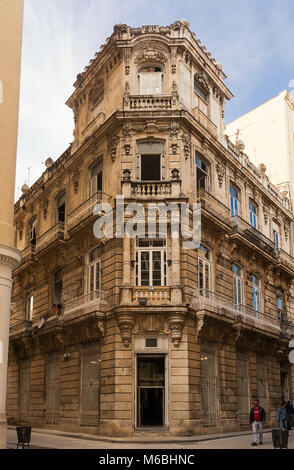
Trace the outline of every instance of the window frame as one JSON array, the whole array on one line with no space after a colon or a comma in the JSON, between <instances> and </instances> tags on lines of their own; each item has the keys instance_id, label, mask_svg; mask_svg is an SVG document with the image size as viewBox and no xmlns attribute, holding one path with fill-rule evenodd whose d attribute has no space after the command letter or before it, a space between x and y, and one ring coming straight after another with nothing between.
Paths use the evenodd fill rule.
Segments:
<instances>
[{"instance_id":1,"label":"window frame","mask_svg":"<svg viewBox=\"0 0 294 470\"><path fill-rule=\"evenodd\" d=\"M138 87L138 95L145 96L156 96L164 94L164 67L161 65L150 64L148 65L146 64L140 68L137 73ZM158 89L160 92L153 92L147 93L143 92L142 77L146 78L148 76L149 82L149 88L145 86L146 89L152 91L153 88ZM161 70L150 72L144 72L143 70L149 68L158 68ZM154 80L155 76L158 80L157 87L153 87L152 83L152 77Z\"/></svg>"},{"instance_id":2,"label":"window frame","mask_svg":"<svg viewBox=\"0 0 294 470\"><path fill-rule=\"evenodd\" d=\"M230 209L231 217L239 216L240 214L239 207L240 209L239 193L240 193L238 189L234 184L230 182L229 192L230 204ZM232 191L236 192L235 193L234 195Z\"/></svg>"},{"instance_id":3,"label":"window frame","mask_svg":"<svg viewBox=\"0 0 294 470\"><path fill-rule=\"evenodd\" d=\"M249 223L253 229L258 230L258 206L256 202L254 200L250 199L249 200ZM253 209L255 210L252 210Z\"/></svg>"},{"instance_id":4,"label":"window frame","mask_svg":"<svg viewBox=\"0 0 294 470\"><path fill-rule=\"evenodd\" d=\"M34 293L32 289L26 293L25 308L25 321L33 322L34 312Z\"/></svg>"},{"instance_id":5,"label":"window frame","mask_svg":"<svg viewBox=\"0 0 294 470\"><path fill-rule=\"evenodd\" d=\"M65 224L66 218L66 193L64 189L55 199L56 209L56 223ZM63 205L64 207L64 213L63 211L64 216L64 220L60 220L60 209Z\"/></svg>"},{"instance_id":6,"label":"window frame","mask_svg":"<svg viewBox=\"0 0 294 470\"><path fill-rule=\"evenodd\" d=\"M210 259L210 250L204 246L200 245L198 252L198 273L197 271L198 277L198 292L201 297L209 297L209 295L212 290L212 265ZM202 273L202 282L203 286L201 288L201 271ZM206 273L206 269L208 272L208 279ZM200 270L200 266L202 266L202 271ZM204 256L202 253L205 253L205 258Z\"/></svg>"},{"instance_id":7,"label":"window frame","mask_svg":"<svg viewBox=\"0 0 294 470\"><path fill-rule=\"evenodd\" d=\"M161 246L152 245L154 241L153 239L147 239L149 243L149 246L139 246L140 239L136 240L135 267L135 283L136 287L164 287L168 286L167 251L167 240L164 238L162 239L163 245ZM142 253L148 253L149 284L142 284ZM154 284L154 265L153 267L154 259L154 253L160 253L160 284Z\"/></svg>"},{"instance_id":8,"label":"window frame","mask_svg":"<svg viewBox=\"0 0 294 470\"><path fill-rule=\"evenodd\" d=\"M89 184L88 189L89 193L89 197L93 197L96 193L102 192L103 188L103 159L101 155L89 169ZM97 171L96 172L92 174L93 170L95 170L95 167L97 167ZM101 175L101 180L99 185L99 183L99 175ZM96 189L97 190L93 191L93 185L95 190L95 186L96 184ZM100 184L101 188L100 190L99 186Z\"/></svg>"},{"instance_id":9,"label":"window frame","mask_svg":"<svg viewBox=\"0 0 294 470\"><path fill-rule=\"evenodd\" d=\"M209 172L210 163L203 157L201 153L196 150L195 153L195 171L196 189L197 193L201 191L201 189L207 191L205 192L209 192L210 183ZM204 188L201 188L198 184L198 178L197 180L198 171L202 172L203 176L199 179L199 181L203 178L205 178L205 181ZM197 160L202 164L205 165L206 169L202 168L202 166L199 166Z\"/></svg>"},{"instance_id":10,"label":"window frame","mask_svg":"<svg viewBox=\"0 0 294 470\"><path fill-rule=\"evenodd\" d=\"M252 274L251 277L252 286L253 304L253 309L256 313L258 318L260 318L261 308L261 281L258 275ZM257 298L258 304L257 306L256 300ZM255 282L258 281L258 283Z\"/></svg>"},{"instance_id":11,"label":"window frame","mask_svg":"<svg viewBox=\"0 0 294 470\"><path fill-rule=\"evenodd\" d=\"M93 247L87 254L87 280L86 284L87 288L87 294L93 294L93 293L98 291L98 294L101 290L101 265L102 267L101 258L101 252L96 258L91 261L90 259L91 253L95 252L95 250L100 251L100 247ZM97 290L97 265L98 267L98 286L99 288ZM95 285L95 289L91 289L91 284ZM91 279L92 273L94 278L92 282Z\"/></svg>"},{"instance_id":12,"label":"window frame","mask_svg":"<svg viewBox=\"0 0 294 470\"><path fill-rule=\"evenodd\" d=\"M241 267L236 263L232 263L233 284L233 299L234 307L239 311L243 303L243 271ZM239 273L234 270L236 267L239 271ZM235 303L235 299L236 297L236 301ZM236 285L236 290L235 288Z\"/></svg>"}]
</instances>

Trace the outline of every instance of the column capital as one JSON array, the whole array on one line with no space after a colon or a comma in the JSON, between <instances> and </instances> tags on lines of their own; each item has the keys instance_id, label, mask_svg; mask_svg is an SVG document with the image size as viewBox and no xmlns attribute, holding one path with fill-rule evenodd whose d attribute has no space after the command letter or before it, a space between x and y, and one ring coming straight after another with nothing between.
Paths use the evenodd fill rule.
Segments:
<instances>
[{"instance_id":1,"label":"column capital","mask_svg":"<svg viewBox=\"0 0 294 470\"><path fill-rule=\"evenodd\" d=\"M21 251L13 247L7 245L1 244L0 245L0 264L3 264L8 266L13 269L14 269L20 264L21 260Z\"/></svg>"}]
</instances>

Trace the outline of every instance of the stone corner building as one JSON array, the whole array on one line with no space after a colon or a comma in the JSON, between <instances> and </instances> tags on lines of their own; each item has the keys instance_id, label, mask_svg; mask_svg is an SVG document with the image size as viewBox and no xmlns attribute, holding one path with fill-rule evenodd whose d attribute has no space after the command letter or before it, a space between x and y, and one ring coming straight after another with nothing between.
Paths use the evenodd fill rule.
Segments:
<instances>
[{"instance_id":1,"label":"stone corner building","mask_svg":"<svg viewBox=\"0 0 294 470\"><path fill-rule=\"evenodd\" d=\"M48 158L45 172L31 188L23 187L23 195L14 207L17 244L23 255L21 264L14 272L13 303L10 326L10 346L7 407L9 423L29 423L33 426L109 435L131 435L145 429L177 435L222 432L247 428L249 409L253 398L257 396L268 415L268 424L273 423L281 396L292 399L294 379L288 357L288 343L294 332L293 289L293 216L289 202L268 179L262 167L256 168L245 154L241 141L234 145L224 136L224 104L233 96L224 84L225 74L189 28L188 22L182 19L166 27L148 26L133 28L120 23L75 82L75 91L66 103L74 112L74 141L56 162ZM117 210L115 196L124 194L125 202L201 203L202 245L197 249L184 249L181 239L159 236L153 239L105 238L101 240L94 237L93 226L98 217L92 210L99 201L106 202Z\"/></svg>"}]
</instances>

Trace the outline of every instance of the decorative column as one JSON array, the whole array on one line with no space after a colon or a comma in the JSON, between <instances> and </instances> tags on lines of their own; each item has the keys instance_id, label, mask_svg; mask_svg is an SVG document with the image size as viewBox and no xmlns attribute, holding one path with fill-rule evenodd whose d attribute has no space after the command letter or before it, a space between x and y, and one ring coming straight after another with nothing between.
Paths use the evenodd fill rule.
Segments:
<instances>
[{"instance_id":1,"label":"decorative column","mask_svg":"<svg viewBox=\"0 0 294 470\"><path fill-rule=\"evenodd\" d=\"M130 258L131 252L131 240L125 233L123 241L123 277L122 288L121 301L121 305L125 305L130 304L132 300L131 295L132 292L131 287L131 262Z\"/></svg>"},{"instance_id":2,"label":"decorative column","mask_svg":"<svg viewBox=\"0 0 294 470\"><path fill-rule=\"evenodd\" d=\"M180 281L180 241L179 232L176 227L171 226L171 253L172 257L171 264L171 281L172 279L171 288L171 304L182 304L182 287ZM177 220L175 220L177 216L174 213L173 217L173 221L178 223L175 225L179 226L180 219L179 214Z\"/></svg>"},{"instance_id":3,"label":"decorative column","mask_svg":"<svg viewBox=\"0 0 294 470\"><path fill-rule=\"evenodd\" d=\"M0 188L0 448L5 449L7 445L6 430L6 399L9 329L9 323L12 281L11 277L12 269L19 264L21 257L20 252L14 248L14 229L13 225L14 205L15 171L16 160L19 96L23 10L23 0L0 0L0 16L1 20L0 39L0 129L1 163L2 178Z\"/></svg>"}]
</instances>

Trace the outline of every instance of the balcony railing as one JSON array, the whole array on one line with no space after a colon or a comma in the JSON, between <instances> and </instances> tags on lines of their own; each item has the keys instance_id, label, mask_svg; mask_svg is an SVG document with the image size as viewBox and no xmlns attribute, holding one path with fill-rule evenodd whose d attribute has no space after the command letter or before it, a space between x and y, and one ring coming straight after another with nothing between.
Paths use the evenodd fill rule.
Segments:
<instances>
[{"instance_id":1,"label":"balcony railing","mask_svg":"<svg viewBox=\"0 0 294 470\"><path fill-rule=\"evenodd\" d=\"M193 113L196 120L200 122L200 124L204 127L212 134L216 136L217 134L217 127L202 111L198 108L194 108Z\"/></svg>"},{"instance_id":2,"label":"balcony railing","mask_svg":"<svg viewBox=\"0 0 294 470\"><path fill-rule=\"evenodd\" d=\"M288 253L281 249L280 249L278 250L277 251L277 262L280 263L287 268L288 268L289 272L294 273L294 258Z\"/></svg>"},{"instance_id":3,"label":"balcony railing","mask_svg":"<svg viewBox=\"0 0 294 470\"><path fill-rule=\"evenodd\" d=\"M23 264L27 262L28 261L33 261L35 258L36 249L34 245L28 245L22 252L22 256L21 263Z\"/></svg>"},{"instance_id":4,"label":"balcony railing","mask_svg":"<svg viewBox=\"0 0 294 470\"><path fill-rule=\"evenodd\" d=\"M66 301L64 304L64 311L63 318L68 315L77 313L80 315L86 314L95 311L99 310L105 311L108 306L108 297L107 293L103 291L97 290L82 296L76 297Z\"/></svg>"},{"instance_id":5,"label":"balcony railing","mask_svg":"<svg viewBox=\"0 0 294 470\"><path fill-rule=\"evenodd\" d=\"M172 109L172 95L132 95L125 99L124 104L125 108L129 108L131 110L165 110Z\"/></svg>"},{"instance_id":6,"label":"balcony railing","mask_svg":"<svg viewBox=\"0 0 294 470\"><path fill-rule=\"evenodd\" d=\"M80 224L80 223L93 215L93 210L96 204L100 203L102 200L102 193L103 192L99 191L93 195L88 199L82 203L68 214L67 223L67 230L71 229L76 225Z\"/></svg>"},{"instance_id":7,"label":"balcony railing","mask_svg":"<svg viewBox=\"0 0 294 470\"><path fill-rule=\"evenodd\" d=\"M9 334L11 336L20 336L18 335L25 336L32 336L32 326L33 322L31 321L26 320L22 320L15 323L12 323L10 327Z\"/></svg>"},{"instance_id":8,"label":"balcony railing","mask_svg":"<svg viewBox=\"0 0 294 470\"><path fill-rule=\"evenodd\" d=\"M235 304L223 294L214 292L204 289L200 289L192 292L188 297L193 308L198 311L201 310L208 310L214 313L235 321L257 327L257 328L272 332L279 335L286 332L290 329L293 331L293 323L289 318L284 315L283 317L279 316L277 311L276 316L254 310L252 307L241 304Z\"/></svg>"},{"instance_id":9,"label":"balcony railing","mask_svg":"<svg viewBox=\"0 0 294 470\"><path fill-rule=\"evenodd\" d=\"M231 236L237 233L241 234L244 238L274 258L276 257L276 248L274 242L268 238L244 220L239 216L234 216L230 218L230 224L232 228L231 231Z\"/></svg>"},{"instance_id":10,"label":"balcony railing","mask_svg":"<svg viewBox=\"0 0 294 470\"><path fill-rule=\"evenodd\" d=\"M230 216L230 212L229 208L222 203L211 194L206 191L202 188L197 196L197 202L201 204L201 208L220 218L224 221L228 220Z\"/></svg>"},{"instance_id":11,"label":"balcony railing","mask_svg":"<svg viewBox=\"0 0 294 470\"><path fill-rule=\"evenodd\" d=\"M47 231L39 236L37 239L36 248L36 252L39 252L49 245L58 240L64 240L64 236L65 232L64 225L66 225L62 222L59 222L56 224Z\"/></svg>"},{"instance_id":12,"label":"balcony railing","mask_svg":"<svg viewBox=\"0 0 294 470\"><path fill-rule=\"evenodd\" d=\"M132 196L139 198L147 198L165 196L170 196L172 191L172 183L169 181L147 181L143 182L132 182Z\"/></svg>"},{"instance_id":13,"label":"balcony railing","mask_svg":"<svg viewBox=\"0 0 294 470\"><path fill-rule=\"evenodd\" d=\"M142 305L150 303L153 304L164 304L170 302L170 287L151 287L153 288L142 286L144 287L137 287L133 288L132 295L132 300L136 302L141 303Z\"/></svg>"}]
</instances>

